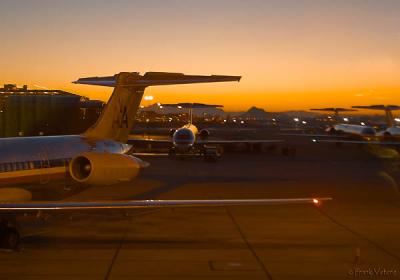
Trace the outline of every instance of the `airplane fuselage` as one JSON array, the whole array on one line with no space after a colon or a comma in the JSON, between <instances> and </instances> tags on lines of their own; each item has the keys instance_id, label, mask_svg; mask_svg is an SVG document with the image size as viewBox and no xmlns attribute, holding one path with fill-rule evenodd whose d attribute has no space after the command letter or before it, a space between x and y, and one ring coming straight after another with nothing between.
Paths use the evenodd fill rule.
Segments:
<instances>
[{"instance_id":1,"label":"airplane fuselage","mask_svg":"<svg viewBox=\"0 0 400 280\"><path fill-rule=\"evenodd\" d=\"M123 144L112 140L104 140L88 139L80 135L69 135L65 136L49 136L14 138L6 138L0 139L0 185L9 185L21 183L46 183L52 180L65 178L70 160L81 153L86 152L124 153L129 150L130 145Z\"/></svg>"},{"instance_id":2,"label":"airplane fuselage","mask_svg":"<svg viewBox=\"0 0 400 280\"><path fill-rule=\"evenodd\" d=\"M376 135L376 130L373 128L369 126L356 125L352 124L337 124L333 126L334 130L337 132L343 133L355 136L366 137L371 137Z\"/></svg>"},{"instance_id":3,"label":"airplane fuselage","mask_svg":"<svg viewBox=\"0 0 400 280\"><path fill-rule=\"evenodd\" d=\"M189 123L176 130L173 135L172 138L173 145L177 153L186 153L190 151L193 147L196 141L196 137L198 133L198 130L196 126L190 123Z\"/></svg>"}]
</instances>

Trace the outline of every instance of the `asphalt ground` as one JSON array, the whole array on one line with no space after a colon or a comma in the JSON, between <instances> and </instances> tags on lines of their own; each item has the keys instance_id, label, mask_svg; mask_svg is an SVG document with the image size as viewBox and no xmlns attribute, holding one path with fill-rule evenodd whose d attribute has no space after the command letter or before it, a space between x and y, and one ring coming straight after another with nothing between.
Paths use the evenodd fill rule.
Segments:
<instances>
[{"instance_id":1,"label":"asphalt ground","mask_svg":"<svg viewBox=\"0 0 400 280\"><path fill-rule=\"evenodd\" d=\"M282 156L278 150L261 153L240 153L226 154L216 163L207 163L198 158L179 160L166 157L145 157L152 165L142 172L138 179L128 184L118 186L90 188L74 195L68 199L141 199L272 198L330 196L334 199L318 207L312 205L270 206L242 206L215 208L184 208L104 213L77 213L53 217L46 217L35 222L35 226L26 227L20 250L16 252L0 251L0 279L395 279L400 278L400 201L398 161L394 159L382 159L368 153L365 147L327 144L314 145L306 141L298 140L296 156Z\"/></svg>"}]
</instances>

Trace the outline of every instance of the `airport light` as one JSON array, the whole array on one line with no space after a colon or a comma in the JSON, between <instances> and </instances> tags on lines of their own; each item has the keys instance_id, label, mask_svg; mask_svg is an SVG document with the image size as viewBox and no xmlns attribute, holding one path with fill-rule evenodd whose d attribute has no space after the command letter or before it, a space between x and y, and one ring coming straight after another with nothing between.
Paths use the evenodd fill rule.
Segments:
<instances>
[{"instance_id":1,"label":"airport light","mask_svg":"<svg viewBox=\"0 0 400 280\"><path fill-rule=\"evenodd\" d=\"M243 120L239 123L244 124L244 121Z\"/></svg>"},{"instance_id":2,"label":"airport light","mask_svg":"<svg viewBox=\"0 0 400 280\"><path fill-rule=\"evenodd\" d=\"M180 109L183 107L179 105L178 104L177 108Z\"/></svg>"},{"instance_id":3,"label":"airport light","mask_svg":"<svg viewBox=\"0 0 400 280\"><path fill-rule=\"evenodd\" d=\"M306 121L302 121L302 124L307 124L307 122Z\"/></svg>"},{"instance_id":4,"label":"airport light","mask_svg":"<svg viewBox=\"0 0 400 280\"><path fill-rule=\"evenodd\" d=\"M400 118L395 118L395 120L396 122L400 122Z\"/></svg>"},{"instance_id":5,"label":"airport light","mask_svg":"<svg viewBox=\"0 0 400 280\"><path fill-rule=\"evenodd\" d=\"M139 107L142 109L145 107L142 105Z\"/></svg>"},{"instance_id":6,"label":"airport light","mask_svg":"<svg viewBox=\"0 0 400 280\"><path fill-rule=\"evenodd\" d=\"M274 122L276 122L276 119L274 118L271 120Z\"/></svg>"},{"instance_id":7,"label":"airport light","mask_svg":"<svg viewBox=\"0 0 400 280\"><path fill-rule=\"evenodd\" d=\"M345 117L342 119L346 122L348 122L350 120L346 117Z\"/></svg>"},{"instance_id":8,"label":"airport light","mask_svg":"<svg viewBox=\"0 0 400 280\"><path fill-rule=\"evenodd\" d=\"M320 201L319 200L314 198L313 201L314 204L319 205Z\"/></svg>"},{"instance_id":9,"label":"airport light","mask_svg":"<svg viewBox=\"0 0 400 280\"><path fill-rule=\"evenodd\" d=\"M318 141L316 139L312 139L312 143L313 141L314 143Z\"/></svg>"},{"instance_id":10,"label":"airport light","mask_svg":"<svg viewBox=\"0 0 400 280\"><path fill-rule=\"evenodd\" d=\"M365 123L363 122L360 123L362 124L360 125L365 126Z\"/></svg>"},{"instance_id":11,"label":"airport light","mask_svg":"<svg viewBox=\"0 0 400 280\"><path fill-rule=\"evenodd\" d=\"M293 118L293 119L295 122L299 122L299 118L295 117L297 118Z\"/></svg>"},{"instance_id":12,"label":"airport light","mask_svg":"<svg viewBox=\"0 0 400 280\"><path fill-rule=\"evenodd\" d=\"M234 120L232 121L236 123L236 119L232 119Z\"/></svg>"},{"instance_id":13,"label":"airport light","mask_svg":"<svg viewBox=\"0 0 400 280\"><path fill-rule=\"evenodd\" d=\"M159 108L162 109L164 107L161 105L159 105Z\"/></svg>"}]
</instances>

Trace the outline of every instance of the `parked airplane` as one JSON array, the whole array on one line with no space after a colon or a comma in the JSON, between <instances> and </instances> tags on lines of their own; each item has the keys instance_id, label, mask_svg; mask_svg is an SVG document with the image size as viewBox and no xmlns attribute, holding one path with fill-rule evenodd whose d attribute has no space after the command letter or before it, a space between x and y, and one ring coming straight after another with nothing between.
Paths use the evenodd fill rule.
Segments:
<instances>
[{"instance_id":1,"label":"parked airplane","mask_svg":"<svg viewBox=\"0 0 400 280\"><path fill-rule=\"evenodd\" d=\"M317 204L330 198L273 199L215 200L173 200L105 201L78 202L70 201L29 201L33 198L29 188L32 184L48 183L55 179L60 179L68 175L77 182L92 186L101 185L110 185L131 180L137 176L140 169L149 165L138 158L125 154L130 148L126 143L135 116L146 87L158 85L235 81L239 81L241 77L231 76L199 76L170 73L149 72L145 74L122 72L114 76L86 78L79 79L75 83L82 84L112 86L114 90L105 108L96 123L81 135L34 137L8 138L0 139L0 181L3 185L24 184L23 186L15 187L0 188L0 246L7 248L17 248L20 237L17 228L17 216L30 212L99 209L112 209L172 207L207 206L242 205L255 204L267 205L274 204L312 203Z\"/></svg>"},{"instance_id":2,"label":"parked airplane","mask_svg":"<svg viewBox=\"0 0 400 280\"><path fill-rule=\"evenodd\" d=\"M193 124L193 109L216 108L220 108L224 105L214 105L198 103L179 103L175 104L159 104L160 108L167 107L172 107L182 109L189 109L189 119L188 123L181 127L170 131L171 139L129 139L128 143L134 144L135 142L156 143L167 143L171 145L169 152L169 156L180 155L202 155L206 161L215 161L220 157L221 153L217 145L238 144L271 144L284 142L281 140L257 140L253 139L233 140L213 139L209 139L210 131L206 129L199 130L196 125Z\"/></svg>"},{"instance_id":3,"label":"parked airplane","mask_svg":"<svg viewBox=\"0 0 400 280\"><path fill-rule=\"evenodd\" d=\"M391 137L389 136L400 136L400 127L396 126L395 123L395 119L392 113L393 110L399 110L400 106L394 105L371 105L369 106L352 106L352 108L367 109L377 110L381 110L385 111L386 120L387 124L387 128L383 131L379 132L378 135Z\"/></svg>"},{"instance_id":4,"label":"parked airplane","mask_svg":"<svg viewBox=\"0 0 400 280\"><path fill-rule=\"evenodd\" d=\"M376 135L376 130L370 126L350 124L341 123L340 120L339 113L342 112L357 111L353 109L339 108L319 108L317 109L310 109L313 111L318 111L333 112L336 123L334 125L327 128L326 131L332 135L341 135L346 134L350 137L363 138L369 138Z\"/></svg>"}]
</instances>

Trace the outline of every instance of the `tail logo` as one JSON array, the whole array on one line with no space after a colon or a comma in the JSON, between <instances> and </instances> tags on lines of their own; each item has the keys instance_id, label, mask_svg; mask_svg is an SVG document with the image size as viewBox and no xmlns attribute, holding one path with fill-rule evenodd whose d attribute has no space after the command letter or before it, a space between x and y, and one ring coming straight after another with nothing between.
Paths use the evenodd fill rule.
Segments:
<instances>
[{"instance_id":1,"label":"tail logo","mask_svg":"<svg viewBox=\"0 0 400 280\"><path fill-rule=\"evenodd\" d=\"M122 104L124 103L119 98L118 106L116 109L115 119L114 119L112 127L115 128L128 128L128 117L127 106Z\"/></svg>"}]
</instances>

